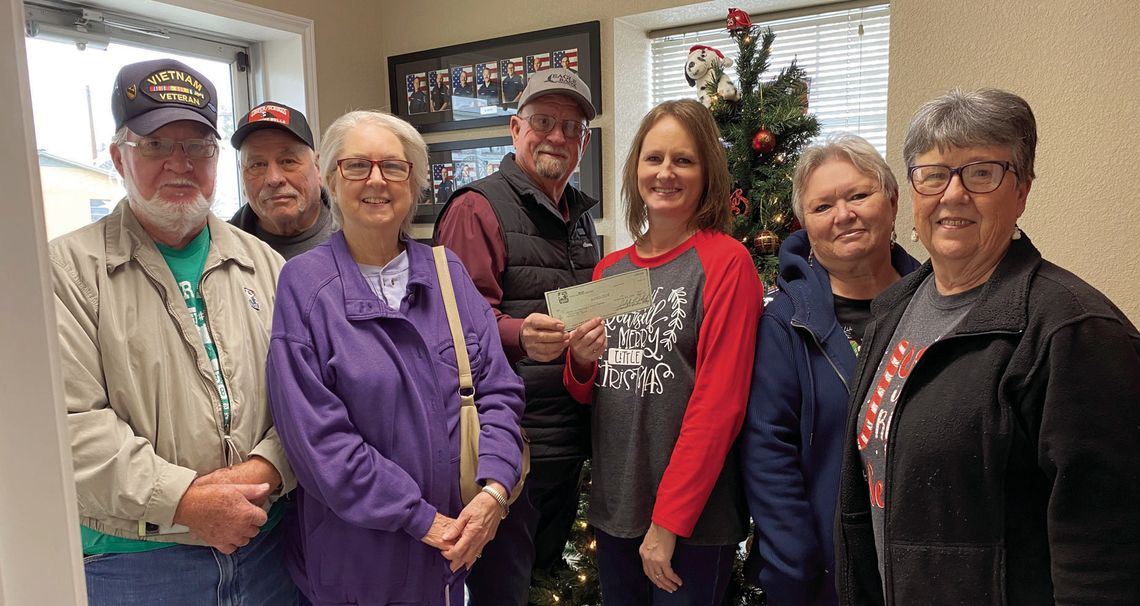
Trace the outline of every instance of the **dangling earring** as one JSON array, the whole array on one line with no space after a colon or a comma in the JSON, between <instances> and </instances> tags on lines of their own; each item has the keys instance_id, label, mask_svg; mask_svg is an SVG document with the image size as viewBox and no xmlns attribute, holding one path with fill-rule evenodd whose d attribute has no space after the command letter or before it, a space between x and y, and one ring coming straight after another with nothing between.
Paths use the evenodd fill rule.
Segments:
<instances>
[{"instance_id":1,"label":"dangling earring","mask_svg":"<svg viewBox=\"0 0 1140 606\"><path fill-rule=\"evenodd\" d=\"M814 250L813 248L809 248L809 254L807 258L809 266L810 267L814 266L814 262L815 258L814 254Z\"/></svg>"},{"instance_id":2,"label":"dangling earring","mask_svg":"<svg viewBox=\"0 0 1140 606\"><path fill-rule=\"evenodd\" d=\"M1022 237L1022 232L1015 222L1015 226L1012 235L1011 240L1020 240Z\"/></svg>"},{"instance_id":3,"label":"dangling earring","mask_svg":"<svg viewBox=\"0 0 1140 606\"><path fill-rule=\"evenodd\" d=\"M893 247L896 245L897 241L897 233L893 225L892 228L890 240L890 246Z\"/></svg>"},{"instance_id":4,"label":"dangling earring","mask_svg":"<svg viewBox=\"0 0 1140 606\"><path fill-rule=\"evenodd\" d=\"M910 240L913 242L918 242L919 238L918 233L916 227L912 227L912 230L910 236Z\"/></svg>"}]
</instances>

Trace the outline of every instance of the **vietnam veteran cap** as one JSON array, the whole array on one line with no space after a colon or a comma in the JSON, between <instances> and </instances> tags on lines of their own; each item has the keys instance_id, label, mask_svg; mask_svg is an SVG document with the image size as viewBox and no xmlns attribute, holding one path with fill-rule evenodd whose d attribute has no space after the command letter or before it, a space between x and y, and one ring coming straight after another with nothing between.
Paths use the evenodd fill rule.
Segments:
<instances>
[{"instance_id":1,"label":"vietnam veteran cap","mask_svg":"<svg viewBox=\"0 0 1140 606\"><path fill-rule=\"evenodd\" d=\"M236 149L240 149L242 143L247 136L256 131L268 128L276 128L290 133L311 148L315 149L312 132L303 113L283 104L271 101L267 101L255 107L247 114L240 119L238 126L230 140L232 146Z\"/></svg>"},{"instance_id":2,"label":"vietnam veteran cap","mask_svg":"<svg viewBox=\"0 0 1140 606\"><path fill-rule=\"evenodd\" d=\"M589 88L576 73L569 69L561 68L553 68L540 71L531 75L529 80L519 99L518 105L519 111L528 103L540 97L551 94L564 94L574 99L580 107L587 120L593 120L596 116L596 110L591 100L591 92Z\"/></svg>"},{"instance_id":3,"label":"vietnam veteran cap","mask_svg":"<svg viewBox=\"0 0 1140 606\"><path fill-rule=\"evenodd\" d=\"M197 71L178 61L171 59L158 59L126 65L118 73L112 93L112 108L116 131L124 125L137 135L148 135L169 123L182 120L194 121L207 126L217 135L217 106L215 86Z\"/></svg>"}]
</instances>

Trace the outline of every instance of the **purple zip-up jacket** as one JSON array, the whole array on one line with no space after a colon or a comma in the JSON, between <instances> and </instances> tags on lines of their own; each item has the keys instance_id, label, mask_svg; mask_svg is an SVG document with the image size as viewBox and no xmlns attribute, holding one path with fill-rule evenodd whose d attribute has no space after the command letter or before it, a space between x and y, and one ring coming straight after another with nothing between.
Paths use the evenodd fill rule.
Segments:
<instances>
[{"instance_id":1,"label":"purple zip-up jacket","mask_svg":"<svg viewBox=\"0 0 1140 606\"><path fill-rule=\"evenodd\" d=\"M338 231L325 243L289 261L280 274L267 370L271 406L278 433L300 484L294 495L296 509L288 520L287 566L295 582L314 604L445 604L445 587L459 588L464 573L452 574L439 551L421 542L437 512L455 518L461 510L459 485L459 410L457 362L430 248L405 238L409 265L408 293L397 311L373 294L348 250L343 233ZM481 427L478 477L512 487L518 479L522 445L519 422L524 404L523 386L504 355L492 312L457 257L447 254L473 375Z\"/></svg>"}]
</instances>

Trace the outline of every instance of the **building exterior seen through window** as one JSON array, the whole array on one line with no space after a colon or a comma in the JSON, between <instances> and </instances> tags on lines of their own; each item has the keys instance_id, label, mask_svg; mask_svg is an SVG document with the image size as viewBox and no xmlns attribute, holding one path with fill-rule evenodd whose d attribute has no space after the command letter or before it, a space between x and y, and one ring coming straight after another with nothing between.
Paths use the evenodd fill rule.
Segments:
<instances>
[{"instance_id":1,"label":"building exterior seen through window","mask_svg":"<svg viewBox=\"0 0 1140 606\"><path fill-rule=\"evenodd\" d=\"M217 89L220 133L217 182L213 212L227 221L240 205L240 184L237 157L228 140L235 127L233 86L231 80L231 66L225 62L112 42L103 50L92 47L80 51L74 43L26 38L27 58L48 238L54 238L96 220L114 208L125 193L111 160L108 146L115 130L110 103L113 82L120 68L131 63L169 56L190 65L211 80Z\"/></svg>"}]
</instances>

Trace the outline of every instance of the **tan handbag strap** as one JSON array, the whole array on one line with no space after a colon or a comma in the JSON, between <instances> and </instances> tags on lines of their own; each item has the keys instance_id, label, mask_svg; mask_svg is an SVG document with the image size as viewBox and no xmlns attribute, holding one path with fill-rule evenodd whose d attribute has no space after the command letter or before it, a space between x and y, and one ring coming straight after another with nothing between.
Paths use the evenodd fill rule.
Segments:
<instances>
[{"instance_id":1,"label":"tan handbag strap","mask_svg":"<svg viewBox=\"0 0 1140 606\"><path fill-rule=\"evenodd\" d=\"M474 406L474 392L471 369L461 323L458 312L454 290L447 263L445 250L443 246L434 246L433 253L436 270L443 300L454 345L459 371L459 393L462 406Z\"/></svg>"}]
</instances>

